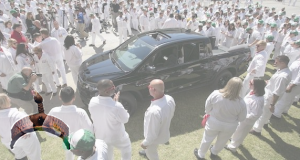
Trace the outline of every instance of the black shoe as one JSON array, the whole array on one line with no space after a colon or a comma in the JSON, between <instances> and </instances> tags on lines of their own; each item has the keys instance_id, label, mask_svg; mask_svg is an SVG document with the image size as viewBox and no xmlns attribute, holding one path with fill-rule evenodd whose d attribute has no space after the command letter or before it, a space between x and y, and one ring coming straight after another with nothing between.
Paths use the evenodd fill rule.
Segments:
<instances>
[{"instance_id":1,"label":"black shoe","mask_svg":"<svg viewBox=\"0 0 300 160\"><path fill-rule=\"evenodd\" d=\"M149 159L146 154L145 150L140 150L139 153L139 155L149 160Z\"/></svg>"},{"instance_id":2,"label":"black shoe","mask_svg":"<svg viewBox=\"0 0 300 160\"><path fill-rule=\"evenodd\" d=\"M197 159L198 160L204 160L206 158L201 158L198 154L198 149L196 147L194 150L194 154Z\"/></svg>"},{"instance_id":3,"label":"black shoe","mask_svg":"<svg viewBox=\"0 0 300 160\"><path fill-rule=\"evenodd\" d=\"M104 46L106 44L106 40L104 40L103 43Z\"/></svg>"},{"instance_id":4,"label":"black shoe","mask_svg":"<svg viewBox=\"0 0 300 160\"><path fill-rule=\"evenodd\" d=\"M281 118L276 116L272 114L271 118L274 119L281 119Z\"/></svg>"},{"instance_id":5,"label":"black shoe","mask_svg":"<svg viewBox=\"0 0 300 160\"><path fill-rule=\"evenodd\" d=\"M90 44L89 46L96 46L94 44Z\"/></svg>"},{"instance_id":6,"label":"black shoe","mask_svg":"<svg viewBox=\"0 0 300 160\"><path fill-rule=\"evenodd\" d=\"M213 146L212 144L210 148L210 152L211 154L210 153L210 158L214 159L212 158L217 158L219 156L214 154L211 152L211 150Z\"/></svg>"},{"instance_id":7,"label":"black shoe","mask_svg":"<svg viewBox=\"0 0 300 160\"><path fill-rule=\"evenodd\" d=\"M261 136L261 132L257 132L253 130L252 129L249 133L256 136Z\"/></svg>"},{"instance_id":8,"label":"black shoe","mask_svg":"<svg viewBox=\"0 0 300 160\"><path fill-rule=\"evenodd\" d=\"M264 124L263 128L266 129L268 129L269 128L268 124Z\"/></svg>"},{"instance_id":9,"label":"black shoe","mask_svg":"<svg viewBox=\"0 0 300 160\"><path fill-rule=\"evenodd\" d=\"M291 105L297 106L298 102L293 102L293 104Z\"/></svg>"}]
</instances>

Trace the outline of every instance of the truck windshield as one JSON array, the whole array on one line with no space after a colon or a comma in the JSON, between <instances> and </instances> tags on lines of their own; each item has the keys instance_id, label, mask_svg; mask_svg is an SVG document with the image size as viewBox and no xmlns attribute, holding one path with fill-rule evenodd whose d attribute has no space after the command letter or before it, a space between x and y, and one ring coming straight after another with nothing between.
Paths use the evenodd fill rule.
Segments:
<instances>
[{"instance_id":1,"label":"truck windshield","mask_svg":"<svg viewBox=\"0 0 300 160\"><path fill-rule=\"evenodd\" d=\"M139 38L135 39L134 38L131 40L129 40L125 42L120 46L112 53L112 57L116 62L122 70L126 71L130 71L132 70L142 62L149 54L153 49L154 47L146 43L140 39Z\"/></svg>"}]
</instances>

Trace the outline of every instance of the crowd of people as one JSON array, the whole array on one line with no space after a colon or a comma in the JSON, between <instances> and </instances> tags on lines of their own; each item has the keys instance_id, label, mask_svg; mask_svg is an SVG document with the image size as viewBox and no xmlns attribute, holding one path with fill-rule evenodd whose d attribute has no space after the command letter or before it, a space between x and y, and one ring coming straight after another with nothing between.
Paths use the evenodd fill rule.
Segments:
<instances>
[{"instance_id":1,"label":"crowd of people","mask_svg":"<svg viewBox=\"0 0 300 160\"><path fill-rule=\"evenodd\" d=\"M123 125L129 121L129 114L118 100L119 93L114 95L115 89L113 82L109 80L100 80L97 87L99 95L92 98L89 104L89 111L91 115L92 122L85 111L73 105L75 98L74 89L67 85L66 72L66 65L70 70L75 84L77 84L79 68L82 62L82 51L74 36L68 33L74 27L80 39L85 40L91 35L93 40L90 46L96 46L96 35L106 45L106 37L100 33L111 25L114 31L118 33L119 43L123 43L129 36L133 36L132 29L142 33L156 29L175 28L181 28L197 32L201 35L215 38L215 45L229 48L238 45L248 45L251 52L248 58L250 61L244 81L236 77L232 78L223 89L215 90L208 98L205 105L205 110L207 119L204 134L199 148L194 149L194 153L197 159L203 159L209 148L212 156L216 156L224 147L234 152L243 141L249 132L259 136L263 128L268 126L268 122L271 117L279 119L283 114L287 113L293 102L298 102L300 90L300 34L299 15L294 14L287 16L285 8L278 10L274 8L264 7L260 3L253 4L252 0L246 0L243 8L240 0L226 1L214 1L205 6L203 1L183 0L152 0L145 1L128 0L78 1L16 0L14 1L0 1L0 80L2 88L5 94L0 94L0 117L6 119L0 122L0 131L1 141L8 149L10 140L10 128L15 122L27 115L38 111L31 94L32 89L41 94L56 96L60 87L61 89L59 96L63 105L52 109L49 114L62 119L70 128L70 133L75 133L69 140L72 147L71 151L66 151L66 160L72 160L75 154L83 159L113 159L113 147L121 149L122 159L126 160L131 159L131 141ZM167 143L170 137L170 125L175 109L175 100L170 96L164 94L164 82L156 79L152 81L148 87L150 95L154 98L145 114L144 123L144 137L139 154L146 156L151 160L159 160L157 149L159 144ZM27 157L31 159L41 159L40 147L35 138L36 134L30 134L29 138L25 137L13 151L16 159ZM277 71L267 82L262 78L265 73L266 65L269 59L273 61ZM11 108L11 102L19 107L23 108L26 114L19 112L16 108ZM210 148L211 142L218 137L214 146ZM41 88L41 81L45 86L45 92ZM23 144L34 144L29 147ZM230 143L225 145L230 138Z\"/></svg>"}]
</instances>

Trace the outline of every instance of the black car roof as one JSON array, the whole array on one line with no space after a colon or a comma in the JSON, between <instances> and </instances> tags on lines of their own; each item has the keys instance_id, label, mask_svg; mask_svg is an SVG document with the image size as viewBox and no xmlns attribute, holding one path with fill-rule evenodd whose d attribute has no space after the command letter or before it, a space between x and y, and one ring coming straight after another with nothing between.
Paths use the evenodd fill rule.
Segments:
<instances>
[{"instance_id":1,"label":"black car roof","mask_svg":"<svg viewBox=\"0 0 300 160\"><path fill-rule=\"evenodd\" d=\"M138 35L139 38L145 42L152 46L158 46L165 43L172 42L184 41L191 40L196 40L196 39L205 41L209 41L209 38L201 35L195 32L190 31L185 29L175 28L171 28L169 29L159 29L147 32L142 33Z\"/></svg>"}]
</instances>

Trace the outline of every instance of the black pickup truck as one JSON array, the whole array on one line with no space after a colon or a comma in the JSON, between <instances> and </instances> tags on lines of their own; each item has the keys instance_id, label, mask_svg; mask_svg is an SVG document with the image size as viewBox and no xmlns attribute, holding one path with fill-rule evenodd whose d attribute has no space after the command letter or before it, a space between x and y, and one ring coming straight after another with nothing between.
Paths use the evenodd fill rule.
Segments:
<instances>
[{"instance_id":1,"label":"black pickup truck","mask_svg":"<svg viewBox=\"0 0 300 160\"><path fill-rule=\"evenodd\" d=\"M148 87L151 80L156 79L162 79L165 83L165 93L171 93L181 91L204 85L211 85L214 89L224 87L229 79L234 76L238 76L246 71L247 59L250 54L250 50L246 45L236 46L231 48L215 47L213 38L206 37L194 32L183 29L163 29L142 33L132 37L116 48L102 53L96 54L83 62L79 70L79 76L77 86L82 100L84 104L88 104L90 99L97 94L97 90L96 85L99 80L104 79L111 79L117 88L121 93L120 100L129 113L133 114L137 106L137 100L149 96Z\"/></svg>"}]
</instances>

